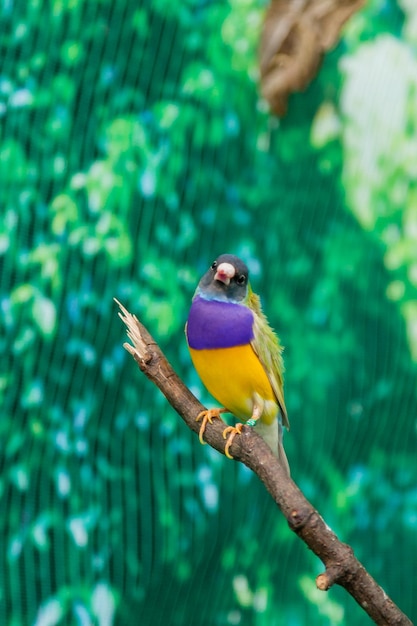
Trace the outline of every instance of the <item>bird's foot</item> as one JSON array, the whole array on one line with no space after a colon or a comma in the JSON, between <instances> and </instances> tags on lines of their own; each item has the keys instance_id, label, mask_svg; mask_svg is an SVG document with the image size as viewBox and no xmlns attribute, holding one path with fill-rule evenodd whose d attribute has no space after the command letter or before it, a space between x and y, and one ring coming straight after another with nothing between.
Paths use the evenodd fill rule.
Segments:
<instances>
[{"instance_id":1,"label":"bird's foot","mask_svg":"<svg viewBox=\"0 0 417 626\"><path fill-rule=\"evenodd\" d=\"M233 459L233 457L230 453L229 450L231 446L236 435L240 435L242 431L243 425L242 423L239 423L234 426L230 426L226 428L223 432L223 438L227 440L225 447L225 454L229 459Z\"/></svg>"},{"instance_id":2,"label":"bird's foot","mask_svg":"<svg viewBox=\"0 0 417 626\"><path fill-rule=\"evenodd\" d=\"M221 420L220 415L222 413L229 412L224 408L220 409L216 408L212 409L205 410L199 413L196 418L196 422L202 420L199 432L199 439L200 443L204 445L206 443L203 438L203 437L207 424L208 423L212 424L214 418Z\"/></svg>"},{"instance_id":3,"label":"bird's foot","mask_svg":"<svg viewBox=\"0 0 417 626\"><path fill-rule=\"evenodd\" d=\"M228 458L233 459L233 457L230 453L229 450L231 446L236 435L241 434L244 424L239 423L234 426L230 426L226 428L223 432L223 438L227 440L225 448L225 454ZM250 419L246 421L245 425L251 427L255 426L259 418L258 412L256 410Z\"/></svg>"}]
</instances>

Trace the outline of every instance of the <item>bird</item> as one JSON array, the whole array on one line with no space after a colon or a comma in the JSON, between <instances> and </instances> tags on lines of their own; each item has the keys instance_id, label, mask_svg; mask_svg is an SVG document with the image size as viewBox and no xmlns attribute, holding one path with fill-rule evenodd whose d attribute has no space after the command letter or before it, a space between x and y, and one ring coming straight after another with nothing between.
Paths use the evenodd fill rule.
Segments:
<instances>
[{"instance_id":1,"label":"bird","mask_svg":"<svg viewBox=\"0 0 417 626\"><path fill-rule=\"evenodd\" d=\"M241 434L244 423L253 428L269 445L286 473L290 474L289 466L283 445L283 427L290 429L284 398L282 345L263 312L259 296L253 292L249 280L249 270L244 261L232 254L221 254L211 265L201 278L194 294L185 328L185 333L192 362L205 387L223 408L203 410L195 419L201 422L199 434L200 442L204 443L205 427L222 413L230 413L240 420L236 425L226 427L223 432L226 456L232 458L230 448L235 437Z\"/></svg>"}]
</instances>

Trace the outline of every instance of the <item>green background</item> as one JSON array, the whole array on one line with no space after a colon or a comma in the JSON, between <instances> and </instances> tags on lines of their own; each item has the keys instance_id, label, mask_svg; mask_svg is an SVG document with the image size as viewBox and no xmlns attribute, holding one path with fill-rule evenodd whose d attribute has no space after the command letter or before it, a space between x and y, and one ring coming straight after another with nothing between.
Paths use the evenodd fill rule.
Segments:
<instances>
[{"instance_id":1,"label":"green background","mask_svg":"<svg viewBox=\"0 0 417 626\"><path fill-rule=\"evenodd\" d=\"M288 115L281 122L270 116L257 88L257 48L263 8L260 1L19 0L1 2L0 149L0 407L0 623L10 626L98 625L366 626L370 620L341 588L318 593L314 583L323 566L292 533L255 475L199 443L156 389L144 378L122 346L125 336L113 296L144 321L188 385L206 404L213 405L191 366L182 331L198 277L220 252L234 252L245 259L270 321L285 345L286 399L292 430L284 437L294 479L343 541L350 543L359 558L401 608L416 620L417 489L416 434L417 396L417 7L413 1L373 0L349 21L340 44L324 59L319 75L305 93L291 97Z\"/></svg>"}]
</instances>

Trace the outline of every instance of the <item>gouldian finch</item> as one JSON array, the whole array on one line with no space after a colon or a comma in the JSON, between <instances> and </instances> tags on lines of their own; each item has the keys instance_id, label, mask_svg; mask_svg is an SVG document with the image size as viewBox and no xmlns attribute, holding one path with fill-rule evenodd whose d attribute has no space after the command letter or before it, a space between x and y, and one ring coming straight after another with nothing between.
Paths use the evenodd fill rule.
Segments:
<instances>
[{"instance_id":1,"label":"gouldian finch","mask_svg":"<svg viewBox=\"0 0 417 626\"><path fill-rule=\"evenodd\" d=\"M235 255L223 254L216 259L201 279L194 295L185 330L190 354L195 368L206 388L223 408L204 411L195 418L201 420L200 439L202 443L205 427L215 417L220 419L220 413L229 412L247 425L253 426L271 448L289 475L289 467L282 442L282 426L289 427L283 392L283 370L282 347L261 309L260 299L250 288L248 266ZM239 423L235 426L225 428L223 435L226 440L225 454L232 459L229 449L235 436L241 433L243 424Z\"/></svg>"}]
</instances>

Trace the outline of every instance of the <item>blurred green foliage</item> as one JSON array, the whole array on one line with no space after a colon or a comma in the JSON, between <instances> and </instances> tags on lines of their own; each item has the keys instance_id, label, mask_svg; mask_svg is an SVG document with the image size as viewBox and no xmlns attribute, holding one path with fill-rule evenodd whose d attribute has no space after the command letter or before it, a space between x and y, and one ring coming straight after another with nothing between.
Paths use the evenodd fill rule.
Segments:
<instances>
[{"instance_id":1,"label":"blurred green foliage","mask_svg":"<svg viewBox=\"0 0 417 626\"><path fill-rule=\"evenodd\" d=\"M269 116L256 88L256 50L263 6L254 0L215 2L53 0L1 3L0 148L0 340L4 356L0 368L1 421L0 622L12 626L169 624L285 626L369 624L369 620L341 588L319 594L313 581L322 566L291 533L259 483L246 469L199 445L159 393L140 374L122 348L124 333L111 298L116 297L148 325L181 375L206 404L211 402L191 367L182 331L197 278L216 255L228 250L246 258L270 320L286 346L286 396L292 428L285 440L294 478L343 540L349 542L372 574L411 617L417 620L417 605L413 589L417 537L416 394L416 88L417 13L413 3L373 0L348 23L342 43L325 59L320 74L305 94L292 96L288 117L280 123Z\"/></svg>"}]
</instances>

